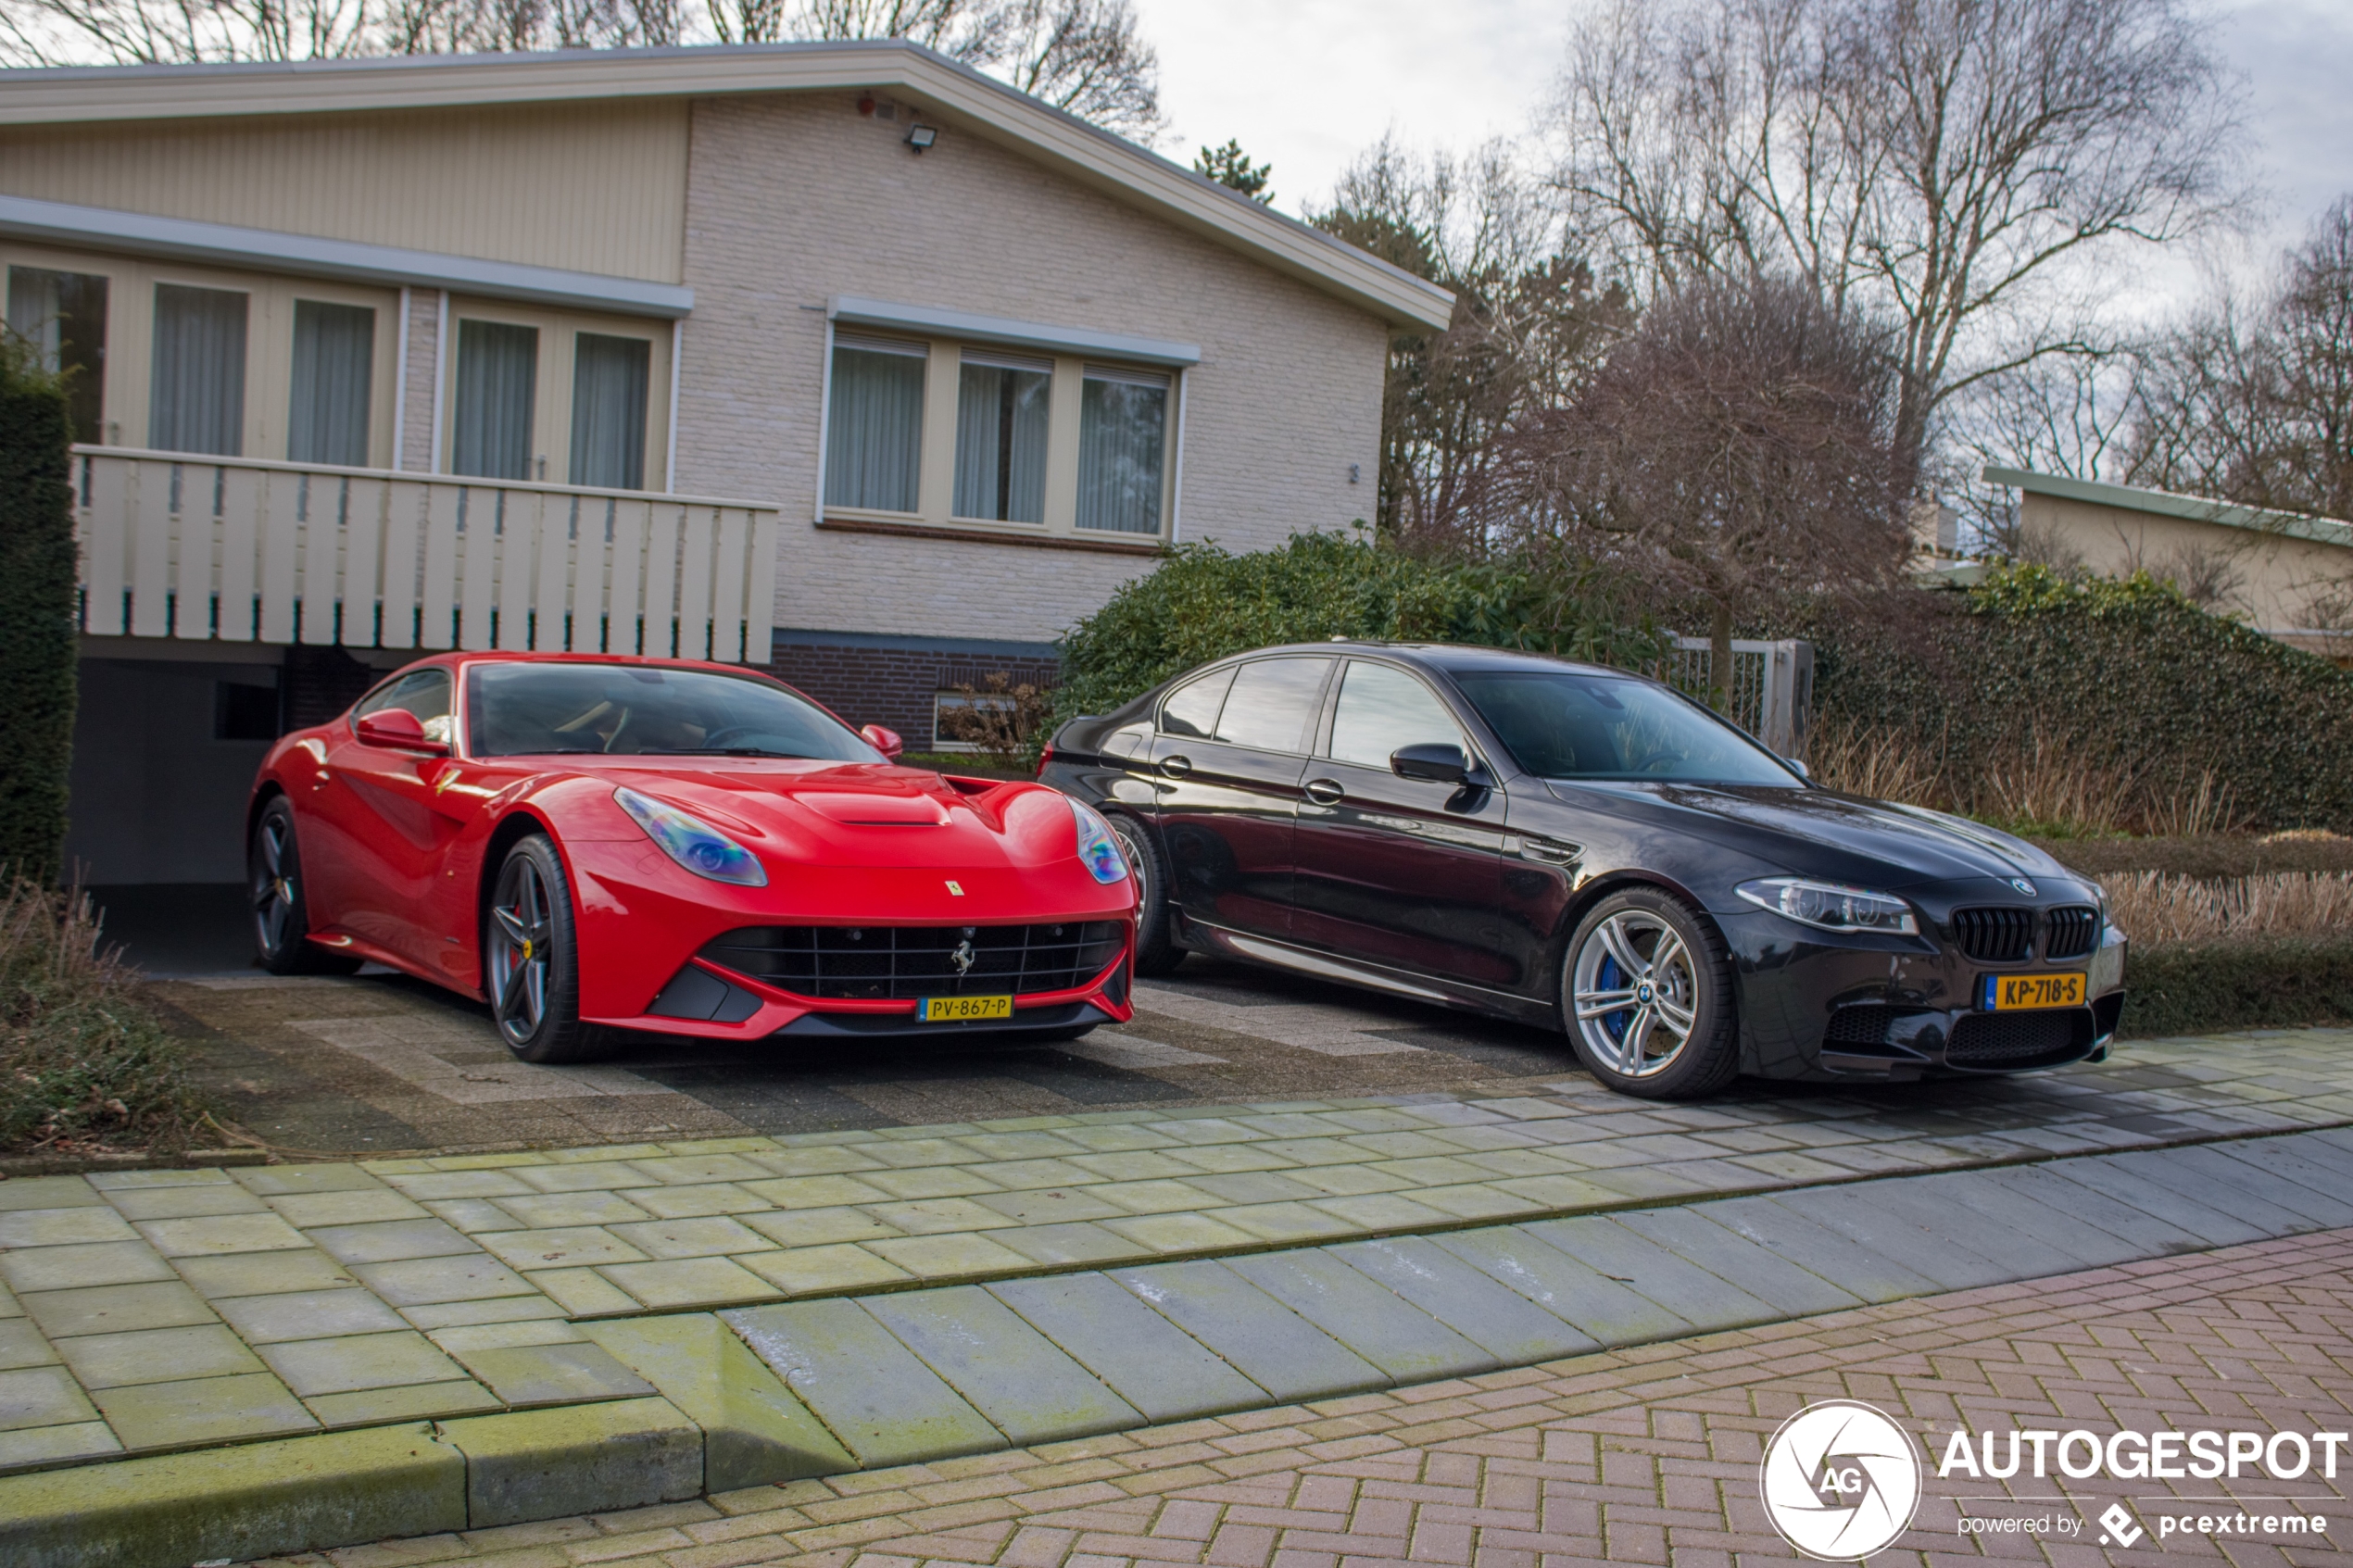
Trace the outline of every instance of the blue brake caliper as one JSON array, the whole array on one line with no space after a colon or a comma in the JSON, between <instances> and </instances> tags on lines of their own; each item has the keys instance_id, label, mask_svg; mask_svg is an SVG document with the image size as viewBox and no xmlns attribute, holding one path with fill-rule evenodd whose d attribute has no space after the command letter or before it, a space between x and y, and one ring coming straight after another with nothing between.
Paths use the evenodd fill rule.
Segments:
<instances>
[{"instance_id":1,"label":"blue brake caliper","mask_svg":"<svg viewBox=\"0 0 2353 1568\"><path fill-rule=\"evenodd\" d=\"M1598 987L1604 991L1618 990L1621 973L1613 955L1605 958L1597 975ZM1629 1021L1629 1010L1621 1010L1604 1016L1602 1022L1613 1040L1622 1040Z\"/></svg>"}]
</instances>

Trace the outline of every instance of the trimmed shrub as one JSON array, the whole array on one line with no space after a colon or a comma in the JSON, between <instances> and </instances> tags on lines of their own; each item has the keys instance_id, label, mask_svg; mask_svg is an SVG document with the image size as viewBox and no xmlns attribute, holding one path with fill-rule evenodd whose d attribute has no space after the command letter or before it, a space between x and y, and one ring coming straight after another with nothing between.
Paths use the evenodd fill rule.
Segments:
<instances>
[{"instance_id":1,"label":"trimmed shrub","mask_svg":"<svg viewBox=\"0 0 2353 1568\"><path fill-rule=\"evenodd\" d=\"M66 825L67 787L76 694L76 548L70 509L69 464L70 424L67 395L56 380L44 374L23 343L0 329L0 876L12 872L46 885L57 881Z\"/></svg>"},{"instance_id":2,"label":"trimmed shrub","mask_svg":"<svg viewBox=\"0 0 2353 1568\"><path fill-rule=\"evenodd\" d=\"M2141 1038L2254 1028L2353 1022L2353 935L2320 937L2262 936L2202 943L2134 947L2127 957L2127 997L2119 1036Z\"/></svg>"},{"instance_id":3,"label":"trimmed shrub","mask_svg":"<svg viewBox=\"0 0 2353 1568\"><path fill-rule=\"evenodd\" d=\"M1632 597L1596 566L1574 560L1550 564L1529 558L1471 564L1411 556L1359 537L1307 532L1271 550L1238 556L1205 545L1179 546L1156 571L1127 584L1062 639L1064 681L1057 694L1057 714L1103 713L1192 666L1253 647L1343 636L1369 640L1456 642L1520 648L1630 667L1650 665L1664 656L1664 640L1648 617L1624 608Z\"/></svg>"},{"instance_id":4,"label":"trimmed shrub","mask_svg":"<svg viewBox=\"0 0 2353 1568\"><path fill-rule=\"evenodd\" d=\"M1919 761L1942 803L1988 820L2064 834L2090 830L2181 831L2193 818L2250 829L2353 828L2353 673L2196 607L2171 586L2141 574L2120 581L2074 582L2038 566L1999 570L1965 596L1906 593L1875 613L1821 607L1805 619L1817 646L1817 709L1821 731L1831 737L1870 736Z\"/></svg>"}]
</instances>

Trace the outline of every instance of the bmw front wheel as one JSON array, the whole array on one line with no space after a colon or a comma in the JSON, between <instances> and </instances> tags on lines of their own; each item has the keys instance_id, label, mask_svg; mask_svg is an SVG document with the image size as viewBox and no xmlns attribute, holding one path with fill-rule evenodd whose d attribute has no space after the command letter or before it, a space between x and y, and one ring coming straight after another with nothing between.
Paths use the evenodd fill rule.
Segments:
<instances>
[{"instance_id":1,"label":"bmw front wheel","mask_svg":"<svg viewBox=\"0 0 2353 1568\"><path fill-rule=\"evenodd\" d=\"M1730 1081L1738 1070L1737 1032L1730 961L1720 937L1683 902L1661 890L1636 887L1605 898L1584 917L1569 945L1563 984L1564 1017L1577 1054L1600 1083L1621 1093L1654 1098L1692 1098L1716 1092Z\"/></svg>"}]
</instances>

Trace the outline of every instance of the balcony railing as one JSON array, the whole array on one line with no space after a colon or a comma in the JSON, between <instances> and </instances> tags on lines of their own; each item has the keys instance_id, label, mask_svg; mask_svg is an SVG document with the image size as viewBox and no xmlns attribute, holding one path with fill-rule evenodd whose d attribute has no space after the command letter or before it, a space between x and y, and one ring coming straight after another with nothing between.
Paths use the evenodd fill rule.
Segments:
<instances>
[{"instance_id":1,"label":"balcony railing","mask_svg":"<svg viewBox=\"0 0 2353 1568\"><path fill-rule=\"evenodd\" d=\"M763 503L86 445L74 448L75 501L82 558L82 630L94 634L397 648L608 652L766 662L770 649L778 533L777 508Z\"/></svg>"}]
</instances>

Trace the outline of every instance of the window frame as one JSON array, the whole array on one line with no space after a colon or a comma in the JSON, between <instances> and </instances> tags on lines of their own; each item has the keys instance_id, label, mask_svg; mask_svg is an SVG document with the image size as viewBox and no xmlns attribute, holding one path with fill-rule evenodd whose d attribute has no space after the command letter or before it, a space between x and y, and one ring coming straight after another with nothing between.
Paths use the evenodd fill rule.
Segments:
<instances>
[{"instance_id":1,"label":"window frame","mask_svg":"<svg viewBox=\"0 0 2353 1568\"><path fill-rule=\"evenodd\" d=\"M860 322L837 324L829 319L822 340L821 396L813 518L817 526L1032 543L1129 553L1158 551L1174 543L1178 533L1188 366L1123 361L1099 351L875 327ZM864 341L889 340L923 349L926 359L916 510L905 512L833 505L826 500L836 352L843 336ZM1041 521L1025 522L960 516L953 509L962 373L967 351L978 361L1018 359L1051 365L1045 482ZM1164 429L1158 532L1146 534L1076 526L1081 396L1088 367L1166 379L1169 396Z\"/></svg>"},{"instance_id":2,"label":"window frame","mask_svg":"<svg viewBox=\"0 0 2353 1568\"><path fill-rule=\"evenodd\" d=\"M616 494L650 495L669 492L667 437L670 422L673 332L671 322L536 307L519 302L454 295L447 299L447 323L440 355L438 400L443 415L432 471L453 476L457 439L458 368L461 321L466 320L532 328L538 332L532 432L533 446L525 481L479 479L484 484L528 483L579 489L569 482L577 339L580 334L642 340L649 345L641 490Z\"/></svg>"},{"instance_id":3,"label":"window frame","mask_svg":"<svg viewBox=\"0 0 2353 1568\"><path fill-rule=\"evenodd\" d=\"M370 379L369 469L392 469L398 351L399 289L143 257L0 239L0 290L5 290L6 269L19 266L103 276L107 280L105 372L101 395L100 432L81 433L82 444L151 450L150 408L155 328L155 289L160 283L245 294L248 299L242 451L237 460L288 461L295 306L297 300L366 307L374 311L373 350Z\"/></svg>"}]
</instances>

